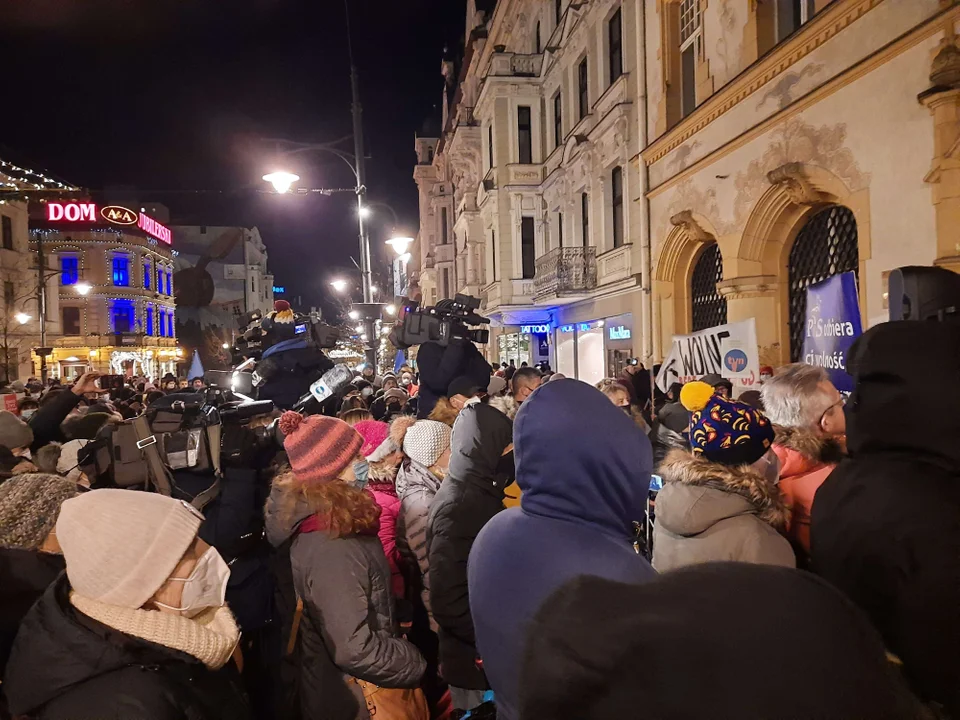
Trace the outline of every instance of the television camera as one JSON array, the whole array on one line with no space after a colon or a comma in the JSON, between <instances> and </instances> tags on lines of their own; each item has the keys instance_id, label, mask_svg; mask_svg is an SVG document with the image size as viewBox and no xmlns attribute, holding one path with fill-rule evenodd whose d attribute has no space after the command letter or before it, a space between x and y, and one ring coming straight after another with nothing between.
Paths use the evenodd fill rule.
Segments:
<instances>
[{"instance_id":1,"label":"television camera","mask_svg":"<svg viewBox=\"0 0 960 720\"><path fill-rule=\"evenodd\" d=\"M469 295L457 294L454 298L441 300L434 306L420 308L417 300L404 300L397 324L389 336L393 345L402 349L429 342L445 347L456 341L465 341L477 343L487 343L489 339L489 330L485 328L471 328L467 326L487 324L491 321L475 312L480 308L480 299Z\"/></svg>"},{"instance_id":2,"label":"television camera","mask_svg":"<svg viewBox=\"0 0 960 720\"><path fill-rule=\"evenodd\" d=\"M306 341L308 345L321 349L333 349L340 335L336 329L322 322L318 313L295 313L292 335L288 329L281 335L269 316L265 316L259 311L252 311L239 317L237 322L240 333L230 351L232 364L237 364L251 358L259 360L264 352L282 340L299 339Z\"/></svg>"}]
</instances>

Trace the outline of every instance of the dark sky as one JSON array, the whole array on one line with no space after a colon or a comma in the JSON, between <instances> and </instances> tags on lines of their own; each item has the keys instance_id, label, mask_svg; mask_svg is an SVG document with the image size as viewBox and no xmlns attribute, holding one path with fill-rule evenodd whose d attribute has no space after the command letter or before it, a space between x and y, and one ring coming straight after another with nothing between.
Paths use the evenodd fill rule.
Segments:
<instances>
[{"instance_id":1,"label":"dark sky","mask_svg":"<svg viewBox=\"0 0 960 720\"><path fill-rule=\"evenodd\" d=\"M339 159L314 153L279 162L266 137L325 143L351 134L349 68L343 0L16 0L0 4L0 43L6 61L0 111L0 154L84 187L136 186L143 201L157 200L170 206L173 224L258 225L266 243L277 284L287 286L289 296L302 293L305 305L319 300L331 275L357 255L355 201L351 195L286 197L256 194L263 173L276 167L292 168L310 187L353 186L352 174ZM439 112L442 84L440 65L444 45L462 46L466 0L349 0L364 115L370 200L389 203L396 211L406 235L417 232L417 194L412 177L414 136L428 115ZM379 249L395 223L387 211L374 207L380 217L372 226L373 247Z\"/></svg>"}]
</instances>

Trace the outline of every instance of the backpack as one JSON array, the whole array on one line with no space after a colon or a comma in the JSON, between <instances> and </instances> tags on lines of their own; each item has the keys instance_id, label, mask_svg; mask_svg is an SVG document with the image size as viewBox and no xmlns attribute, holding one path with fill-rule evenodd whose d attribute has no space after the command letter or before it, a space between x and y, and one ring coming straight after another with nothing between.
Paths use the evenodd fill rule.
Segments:
<instances>
[{"instance_id":1,"label":"backpack","mask_svg":"<svg viewBox=\"0 0 960 720\"><path fill-rule=\"evenodd\" d=\"M169 395L157 400L145 413L122 423L105 425L87 448L79 466L89 477L98 479L95 485L150 490L164 495L182 497L185 493L179 492L171 471L185 469L200 473L210 472L215 479L208 489L191 498L189 503L200 510L219 493L219 483L222 475L220 463L220 442L222 426L217 412L205 412L203 395L190 393Z\"/></svg>"}]
</instances>

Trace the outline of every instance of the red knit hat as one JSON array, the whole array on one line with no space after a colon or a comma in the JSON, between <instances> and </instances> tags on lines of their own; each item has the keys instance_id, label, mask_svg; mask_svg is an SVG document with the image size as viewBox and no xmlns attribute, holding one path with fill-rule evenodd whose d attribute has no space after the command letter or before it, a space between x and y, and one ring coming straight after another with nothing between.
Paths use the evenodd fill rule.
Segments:
<instances>
[{"instance_id":1,"label":"red knit hat","mask_svg":"<svg viewBox=\"0 0 960 720\"><path fill-rule=\"evenodd\" d=\"M288 411L283 413L279 421L280 430L285 434L284 446L294 473L301 482L324 482L334 479L349 465L353 462L363 445L363 437L351 427L339 419L317 415L305 417L296 412Z\"/></svg>"},{"instance_id":2,"label":"red knit hat","mask_svg":"<svg viewBox=\"0 0 960 720\"><path fill-rule=\"evenodd\" d=\"M390 428L389 424L379 421L371 420L365 420L354 424L354 429L361 435L364 441L361 452L365 458L375 451L387 438L390 432Z\"/></svg>"}]
</instances>

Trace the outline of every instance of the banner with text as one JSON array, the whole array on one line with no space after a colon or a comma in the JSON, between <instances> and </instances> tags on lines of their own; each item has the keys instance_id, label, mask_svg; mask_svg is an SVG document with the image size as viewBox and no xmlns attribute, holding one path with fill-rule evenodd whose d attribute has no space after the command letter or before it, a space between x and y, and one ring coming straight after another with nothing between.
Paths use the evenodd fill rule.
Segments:
<instances>
[{"instance_id":1,"label":"banner with text","mask_svg":"<svg viewBox=\"0 0 960 720\"><path fill-rule=\"evenodd\" d=\"M717 326L688 335L674 336L670 353L664 361L657 379L657 386L665 393L674 382L685 383L714 372L738 385L751 386L759 380L759 361L757 345L755 320L752 318L744 321Z\"/></svg>"},{"instance_id":2,"label":"banner with text","mask_svg":"<svg viewBox=\"0 0 960 720\"><path fill-rule=\"evenodd\" d=\"M807 288L805 327L802 356L802 362L826 369L834 385L842 392L852 392L854 385L853 378L847 373L846 366L849 349L862 332L856 277L853 272L845 272Z\"/></svg>"}]
</instances>

